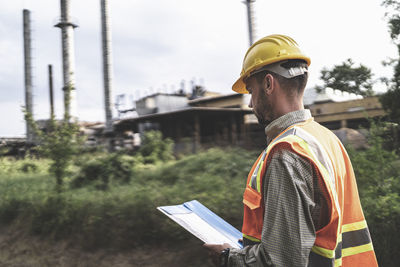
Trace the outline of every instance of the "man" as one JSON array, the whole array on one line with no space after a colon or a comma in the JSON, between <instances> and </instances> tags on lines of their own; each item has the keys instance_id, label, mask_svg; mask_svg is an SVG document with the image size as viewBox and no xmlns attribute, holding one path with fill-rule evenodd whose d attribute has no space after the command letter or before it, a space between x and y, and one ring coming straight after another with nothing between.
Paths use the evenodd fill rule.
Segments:
<instances>
[{"instance_id":1,"label":"man","mask_svg":"<svg viewBox=\"0 0 400 267\"><path fill-rule=\"evenodd\" d=\"M227 244L219 245L205 244L214 258L218 257L220 266L378 266L369 232L361 207L352 166L344 147L332 132L314 121L309 110L305 110L303 104L303 94L307 82L310 59L302 53L297 44L292 38L282 35L273 35L262 38L252 45L246 53L240 78L233 84L233 90L239 93L251 93L250 105L260 123L266 127L267 147L259 157L249 173L243 198L244 208L243 229L242 227L244 248L240 249L229 248Z\"/></svg>"}]
</instances>

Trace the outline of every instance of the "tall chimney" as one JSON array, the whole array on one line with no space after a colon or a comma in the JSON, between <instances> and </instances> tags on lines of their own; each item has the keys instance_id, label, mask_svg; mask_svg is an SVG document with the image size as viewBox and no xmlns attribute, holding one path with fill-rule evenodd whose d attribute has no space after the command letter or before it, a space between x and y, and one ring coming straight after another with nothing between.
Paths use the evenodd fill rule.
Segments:
<instances>
[{"instance_id":1,"label":"tall chimney","mask_svg":"<svg viewBox=\"0 0 400 267\"><path fill-rule=\"evenodd\" d=\"M254 27L253 22L254 24L253 10L253 6L252 4L256 1L254 0L245 0L244 3L246 4L247 10L248 23L249 37L249 42L250 46L253 44L254 40Z\"/></svg>"},{"instance_id":2,"label":"tall chimney","mask_svg":"<svg viewBox=\"0 0 400 267\"><path fill-rule=\"evenodd\" d=\"M31 36L30 15L30 11L24 8L23 13L23 28L24 50L24 62L25 84L25 104L26 112L30 113L33 117L33 112L32 81L32 75L31 52ZM26 138L28 144L33 142L33 133L32 128L27 120L26 125Z\"/></svg>"},{"instance_id":3,"label":"tall chimney","mask_svg":"<svg viewBox=\"0 0 400 267\"><path fill-rule=\"evenodd\" d=\"M105 116L106 121L105 128L105 132L112 132L113 128L112 119L112 62L111 41L111 37L109 17L109 13L108 0L101 0L101 16L102 38L103 67L104 90Z\"/></svg>"},{"instance_id":4,"label":"tall chimney","mask_svg":"<svg viewBox=\"0 0 400 267\"><path fill-rule=\"evenodd\" d=\"M78 26L70 21L70 4L69 0L60 0L61 14L61 18L59 23L54 26L61 28L62 38L62 50L63 64L64 98L65 118L70 118L77 121L77 104L76 99L75 76L75 66L74 49L74 45L73 30Z\"/></svg>"}]
</instances>

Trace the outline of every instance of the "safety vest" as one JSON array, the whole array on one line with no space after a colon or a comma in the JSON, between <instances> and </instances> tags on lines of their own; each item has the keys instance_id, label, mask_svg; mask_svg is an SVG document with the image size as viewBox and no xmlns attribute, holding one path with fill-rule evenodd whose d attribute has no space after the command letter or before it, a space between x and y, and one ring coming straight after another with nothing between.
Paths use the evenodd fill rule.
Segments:
<instances>
[{"instance_id":1,"label":"safety vest","mask_svg":"<svg viewBox=\"0 0 400 267\"><path fill-rule=\"evenodd\" d=\"M244 207L244 215L242 232L245 240L260 242L264 216L263 185L263 178L266 171L269 154L275 146L281 143L289 144L294 152L309 160L319 172L329 196L328 202L330 218L328 224L316 232L316 239L310 253L310 265L317 266L378 266L367 224L364 217L358 193L354 172L350 160L344 147L335 135L330 131L316 122L312 118L304 122L293 125L276 137L260 155L249 173L243 199Z\"/></svg>"}]
</instances>

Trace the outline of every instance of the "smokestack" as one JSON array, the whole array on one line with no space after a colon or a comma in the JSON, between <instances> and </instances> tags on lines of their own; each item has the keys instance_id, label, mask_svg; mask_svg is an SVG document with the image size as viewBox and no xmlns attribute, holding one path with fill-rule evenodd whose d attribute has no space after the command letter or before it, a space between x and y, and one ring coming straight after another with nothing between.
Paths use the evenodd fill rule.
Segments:
<instances>
[{"instance_id":1,"label":"smokestack","mask_svg":"<svg viewBox=\"0 0 400 267\"><path fill-rule=\"evenodd\" d=\"M62 37L62 51L63 63L64 99L65 117L69 117L74 120L77 120L77 106L76 99L75 76L75 68L74 47L73 30L78 26L70 21L70 4L69 0L60 0L61 14L61 19L59 23L54 26L61 29Z\"/></svg>"},{"instance_id":2,"label":"smokestack","mask_svg":"<svg viewBox=\"0 0 400 267\"><path fill-rule=\"evenodd\" d=\"M253 36L254 38L254 24L253 26L254 21L253 21L254 19L253 14L254 14L253 10L253 6L252 4L256 1L254 0L245 0L245 2L247 9L248 22L249 38L249 42L250 46L252 45L254 41Z\"/></svg>"},{"instance_id":3,"label":"smokestack","mask_svg":"<svg viewBox=\"0 0 400 267\"><path fill-rule=\"evenodd\" d=\"M31 36L30 15L30 11L24 8L23 13L23 28L24 50L24 61L25 83L25 107L27 112L33 116L32 86L32 75L31 52ZM27 121L26 124L26 138L28 144L33 142L33 132L31 127Z\"/></svg>"},{"instance_id":4,"label":"smokestack","mask_svg":"<svg viewBox=\"0 0 400 267\"><path fill-rule=\"evenodd\" d=\"M101 16L102 38L103 65L104 92L105 110L105 117L106 121L105 130L107 132L112 132L113 128L112 121L112 64L111 41L111 35L110 28L109 15L108 0L101 0Z\"/></svg>"},{"instance_id":5,"label":"smokestack","mask_svg":"<svg viewBox=\"0 0 400 267\"><path fill-rule=\"evenodd\" d=\"M52 65L50 64L48 65L49 81L49 87L50 105L50 118L53 119L54 117L54 106L53 89L53 80L52 69Z\"/></svg>"}]
</instances>

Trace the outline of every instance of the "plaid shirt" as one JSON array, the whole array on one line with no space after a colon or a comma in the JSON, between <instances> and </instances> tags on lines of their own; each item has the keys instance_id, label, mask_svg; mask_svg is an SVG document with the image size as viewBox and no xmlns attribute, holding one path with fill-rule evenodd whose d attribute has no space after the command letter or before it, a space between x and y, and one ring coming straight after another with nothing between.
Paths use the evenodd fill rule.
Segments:
<instances>
[{"instance_id":1,"label":"plaid shirt","mask_svg":"<svg viewBox=\"0 0 400 267\"><path fill-rule=\"evenodd\" d=\"M230 249L228 261L228 266L307 266L310 252L316 237L316 231L326 225L329 218L327 204L325 197L326 193L320 183L319 174L308 159L302 157L293 151L289 145L279 144L271 152L267 161L267 167L263 184L263 192L265 212L261 239L261 243L247 246L242 249ZM275 120L267 126L265 130L268 144L279 134L291 125L304 121L312 117L309 110L299 110L287 114Z\"/></svg>"}]
</instances>

